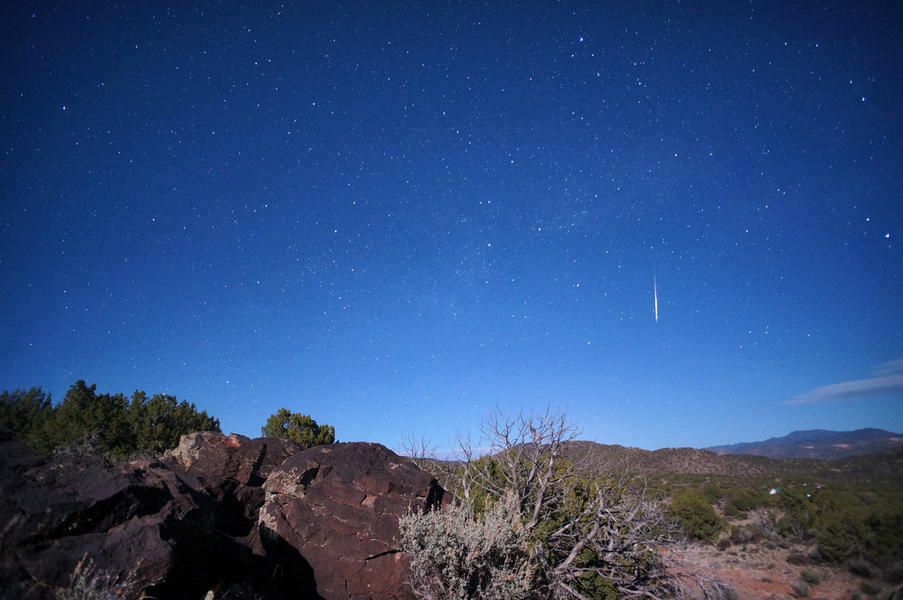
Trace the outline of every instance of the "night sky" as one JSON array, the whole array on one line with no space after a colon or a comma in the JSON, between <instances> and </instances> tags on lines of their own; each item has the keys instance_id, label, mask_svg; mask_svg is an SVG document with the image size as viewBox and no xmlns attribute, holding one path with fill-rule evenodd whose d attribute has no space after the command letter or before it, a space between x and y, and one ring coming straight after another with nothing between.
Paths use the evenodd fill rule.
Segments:
<instances>
[{"instance_id":1,"label":"night sky","mask_svg":"<svg viewBox=\"0 0 903 600\"><path fill-rule=\"evenodd\" d=\"M72 381L83 378L103 392L168 392L220 417L223 430L256 436L267 416L283 405L335 426L338 439L376 441L397 448L403 435L423 436L440 447L477 428L489 410L565 410L587 439L650 448L748 441L808 428L903 430L903 13L896 2L496 3L223 3L194 8L187 3L4 3L0 17L2 80L0 92L0 388L42 386L59 401Z\"/></svg>"}]
</instances>

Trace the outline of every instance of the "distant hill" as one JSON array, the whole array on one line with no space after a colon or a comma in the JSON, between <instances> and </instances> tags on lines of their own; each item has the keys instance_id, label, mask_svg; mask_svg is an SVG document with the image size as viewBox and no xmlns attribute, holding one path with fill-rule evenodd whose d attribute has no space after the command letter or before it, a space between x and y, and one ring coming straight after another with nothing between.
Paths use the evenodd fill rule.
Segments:
<instances>
[{"instance_id":1,"label":"distant hill","mask_svg":"<svg viewBox=\"0 0 903 600\"><path fill-rule=\"evenodd\" d=\"M580 470L589 473L669 474L704 475L760 476L770 474L774 469L771 460L752 456L723 456L709 451L690 448L668 448L652 451L617 445L608 445L587 441L572 441L565 446L564 455L575 463Z\"/></svg>"},{"instance_id":2,"label":"distant hill","mask_svg":"<svg viewBox=\"0 0 903 600\"><path fill-rule=\"evenodd\" d=\"M582 473L589 475L606 474L610 475L649 476L671 475L745 479L818 478L828 480L895 483L903 482L903 445L881 451L830 460L806 458L785 458L781 459L752 455L718 454L712 451L688 448L667 448L653 451L586 441L571 441L564 446L563 455L573 462Z\"/></svg>"},{"instance_id":3,"label":"distant hill","mask_svg":"<svg viewBox=\"0 0 903 600\"><path fill-rule=\"evenodd\" d=\"M833 460L883 452L903 445L903 434L894 433L879 429L869 428L843 432L822 430L795 431L786 436L773 438L764 441L711 447L704 449L722 455L728 454L760 456L777 459L802 458Z\"/></svg>"}]
</instances>

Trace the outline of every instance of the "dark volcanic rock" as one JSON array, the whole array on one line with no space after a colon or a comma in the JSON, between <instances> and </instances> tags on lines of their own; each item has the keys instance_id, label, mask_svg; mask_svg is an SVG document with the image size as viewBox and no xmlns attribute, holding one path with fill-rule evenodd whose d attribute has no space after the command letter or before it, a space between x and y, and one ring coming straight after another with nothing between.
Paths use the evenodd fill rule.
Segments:
<instances>
[{"instance_id":1,"label":"dark volcanic rock","mask_svg":"<svg viewBox=\"0 0 903 600\"><path fill-rule=\"evenodd\" d=\"M367 599L414 598L408 583L408 562L399 551L398 518L410 508L422 510L442 501L443 491L427 473L378 444L352 443L311 448L289 458L273 471L265 484L266 500L259 517L265 545L275 539L282 540L297 550L311 566L315 575L318 593L328 600L344 598Z\"/></svg>"},{"instance_id":2,"label":"dark volcanic rock","mask_svg":"<svg viewBox=\"0 0 903 600\"><path fill-rule=\"evenodd\" d=\"M209 481L222 480L232 480L238 483L251 486L261 486L270 472L287 458L301 450L300 446L289 441L275 438L263 438L251 439L234 433L228 436L214 432L196 432L182 437L178 446L164 455L164 461L173 466Z\"/></svg>"},{"instance_id":3,"label":"dark volcanic rock","mask_svg":"<svg viewBox=\"0 0 903 600\"><path fill-rule=\"evenodd\" d=\"M251 439L237 434L225 435L214 432L198 432L182 436L178 446L164 455L163 461L180 475L191 488L212 498L215 504L214 518L217 528L243 540L256 554L263 554L256 525L258 512L264 501L262 485L271 471L290 456L300 451L301 447L289 441L273 438Z\"/></svg>"},{"instance_id":4,"label":"dark volcanic rock","mask_svg":"<svg viewBox=\"0 0 903 600\"><path fill-rule=\"evenodd\" d=\"M176 522L203 529L206 511L196 499L180 490L180 484L172 473L149 464L143 467L115 466L98 457L60 456L43 461L33 456L32 468L17 472L4 461L0 477L4 482L4 501L0 511L2 555L4 582L24 593L12 593L11 597L45 597L56 586L64 585L75 566L84 556L100 564L113 576L124 577L128 575L143 588L151 587L165 580L173 549L165 538L164 526ZM22 447L13 441L5 441L0 453L22 454ZM15 575L12 582L5 578Z\"/></svg>"},{"instance_id":5,"label":"dark volcanic rock","mask_svg":"<svg viewBox=\"0 0 903 600\"><path fill-rule=\"evenodd\" d=\"M87 561L113 582L129 582L130 596L201 600L213 589L215 598L411 598L407 585L407 564L397 552L397 517L410 506L424 507L441 499L441 490L427 474L379 445L344 444L301 451L295 444L273 439L254 439L205 432L184 437L179 447L160 459L114 464L95 456L58 456L42 459L14 440L8 432L0 430L0 598L53 598L57 590L69 584L72 571Z\"/></svg>"}]
</instances>

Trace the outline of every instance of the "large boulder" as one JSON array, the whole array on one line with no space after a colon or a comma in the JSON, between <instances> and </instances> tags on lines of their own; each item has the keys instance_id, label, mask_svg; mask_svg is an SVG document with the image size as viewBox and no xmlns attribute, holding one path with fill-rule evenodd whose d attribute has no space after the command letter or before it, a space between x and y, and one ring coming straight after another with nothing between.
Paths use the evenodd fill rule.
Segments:
<instances>
[{"instance_id":1,"label":"large boulder","mask_svg":"<svg viewBox=\"0 0 903 600\"><path fill-rule=\"evenodd\" d=\"M405 599L415 597L408 583L409 565L405 556L400 553L398 518L410 510L426 510L443 501L443 490L430 475L381 445L366 443L346 443L311 448L288 458L270 474L264 486L267 497L258 515L265 546L276 541L293 547L313 569L318 594L325 599Z\"/></svg>"}]
</instances>

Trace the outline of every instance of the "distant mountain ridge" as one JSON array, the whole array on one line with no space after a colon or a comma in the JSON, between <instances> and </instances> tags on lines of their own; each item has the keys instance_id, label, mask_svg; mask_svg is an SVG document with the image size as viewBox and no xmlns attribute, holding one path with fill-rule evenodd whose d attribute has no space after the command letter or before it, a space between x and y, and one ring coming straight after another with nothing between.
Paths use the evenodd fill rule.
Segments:
<instances>
[{"instance_id":1,"label":"distant mountain ridge","mask_svg":"<svg viewBox=\"0 0 903 600\"><path fill-rule=\"evenodd\" d=\"M832 479L850 481L867 481L871 484L903 481L903 445L871 453L836 459L788 458L781 459L752 455L718 454L708 450L688 448L666 448L653 451L616 445L607 445L589 441L570 441L562 448L562 455L573 462L579 471L590 476L603 474L618 476L701 476L732 477L740 479L798 477Z\"/></svg>"},{"instance_id":2,"label":"distant mountain ridge","mask_svg":"<svg viewBox=\"0 0 903 600\"><path fill-rule=\"evenodd\" d=\"M760 456L777 459L803 458L833 460L883 452L903 445L903 435L876 428L866 428L853 431L807 430L794 432L782 437L776 437L761 441L709 447L704 449L721 455L730 454Z\"/></svg>"}]
</instances>

